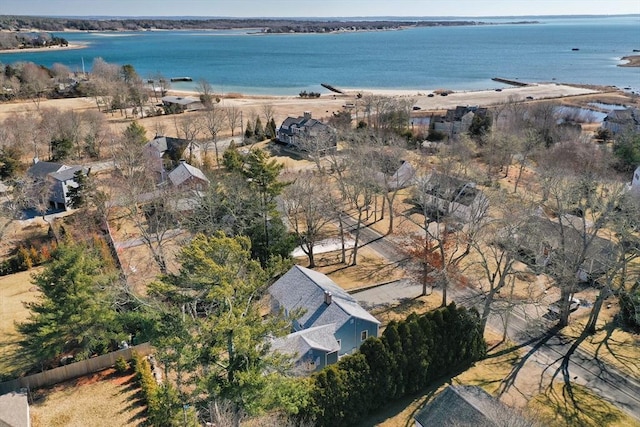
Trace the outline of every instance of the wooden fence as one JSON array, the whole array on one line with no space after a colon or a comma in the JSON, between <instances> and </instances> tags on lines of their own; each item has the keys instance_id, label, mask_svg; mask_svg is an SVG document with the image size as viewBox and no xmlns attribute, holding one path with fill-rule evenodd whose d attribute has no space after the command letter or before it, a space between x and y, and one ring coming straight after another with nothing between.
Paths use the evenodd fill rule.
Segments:
<instances>
[{"instance_id":1,"label":"wooden fence","mask_svg":"<svg viewBox=\"0 0 640 427\"><path fill-rule=\"evenodd\" d=\"M19 390L23 388L32 389L56 384L64 381L100 371L107 368L114 366L117 359L121 357L127 360L131 360L134 351L142 355L147 355L153 352L152 346L148 343L144 343L125 349L118 350L110 353L49 370L39 373L0 383L0 395Z\"/></svg>"}]
</instances>

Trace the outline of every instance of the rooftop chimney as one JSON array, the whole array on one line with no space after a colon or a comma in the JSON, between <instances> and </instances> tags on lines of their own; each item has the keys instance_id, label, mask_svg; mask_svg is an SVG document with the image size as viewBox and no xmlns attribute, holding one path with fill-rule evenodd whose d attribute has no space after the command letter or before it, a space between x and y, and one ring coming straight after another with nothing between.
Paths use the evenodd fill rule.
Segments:
<instances>
[{"instance_id":1,"label":"rooftop chimney","mask_svg":"<svg viewBox=\"0 0 640 427\"><path fill-rule=\"evenodd\" d=\"M304 118L307 119L311 119L312 117L312 115L310 111L305 111L304 114Z\"/></svg>"},{"instance_id":2,"label":"rooftop chimney","mask_svg":"<svg viewBox=\"0 0 640 427\"><path fill-rule=\"evenodd\" d=\"M332 302L332 293L329 291L325 290L324 293L324 302L326 305L330 305Z\"/></svg>"}]
</instances>

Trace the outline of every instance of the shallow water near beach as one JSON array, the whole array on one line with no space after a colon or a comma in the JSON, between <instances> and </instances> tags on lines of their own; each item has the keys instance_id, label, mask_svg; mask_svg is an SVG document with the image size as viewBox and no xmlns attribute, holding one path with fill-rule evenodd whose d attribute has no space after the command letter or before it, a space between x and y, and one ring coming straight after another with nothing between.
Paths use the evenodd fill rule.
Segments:
<instances>
[{"instance_id":1,"label":"shallow water near beach","mask_svg":"<svg viewBox=\"0 0 640 427\"><path fill-rule=\"evenodd\" d=\"M193 90L199 78L209 81L217 93L237 92L251 94L296 95L303 90L327 93L320 83L328 83L339 88L429 89L473 90L504 87L490 78L500 77L527 82L556 82L583 84L613 85L640 93L640 68L618 67L623 56L632 55L634 49L640 49L640 16L619 17L563 18L526 18L540 21L536 24L510 24L455 27L423 27L396 31L263 35L251 30L213 31L162 31L107 33L55 33L74 43L88 43L85 49L0 54L0 62L32 61L49 67L58 61L76 71L89 70L94 59L100 57L111 63L133 65L143 78L148 79L160 74L166 78L188 76L194 81L171 84L174 89Z\"/></svg>"}]
</instances>

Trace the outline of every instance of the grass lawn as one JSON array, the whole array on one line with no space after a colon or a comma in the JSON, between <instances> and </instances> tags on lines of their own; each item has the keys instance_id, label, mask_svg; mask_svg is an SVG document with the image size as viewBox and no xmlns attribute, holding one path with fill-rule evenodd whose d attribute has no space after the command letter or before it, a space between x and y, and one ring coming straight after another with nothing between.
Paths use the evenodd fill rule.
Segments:
<instances>
[{"instance_id":1,"label":"grass lawn","mask_svg":"<svg viewBox=\"0 0 640 427\"><path fill-rule=\"evenodd\" d=\"M572 385L570 393L564 384L558 382L531 400L529 406L530 410L534 411L542 424L549 427L637 427L639 422L597 396L587 388L577 385Z\"/></svg>"},{"instance_id":2,"label":"grass lawn","mask_svg":"<svg viewBox=\"0 0 640 427\"><path fill-rule=\"evenodd\" d=\"M522 408L525 413L530 413L545 427L573 426L578 427L631 427L638 426L637 421L583 387L576 385L572 386L573 400L562 382L556 381L550 387L548 381L540 380L543 373L529 367L525 372L520 372L519 377L511 388L500 397L502 401L513 407ZM508 351L513 343L503 343L492 349L489 356L457 376L444 380L418 395L410 396L392 403L377 413L358 424L359 427L377 426L382 427L409 427L414 425L413 416L440 391L450 384L477 385L496 397L503 381L520 361L523 353L519 350ZM488 335L489 348L499 339L495 336Z\"/></svg>"},{"instance_id":3,"label":"grass lawn","mask_svg":"<svg viewBox=\"0 0 640 427\"><path fill-rule=\"evenodd\" d=\"M595 333L586 337L580 345L580 349L590 354L595 358L618 369L623 373L636 378L640 378L640 335L629 332L621 328L616 319L619 309L617 299L609 298L602 309L598 321ZM572 315L570 325L562 333L571 339L577 339L581 334L588 319L590 308L582 308Z\"/></svg>"},{"instance_id":4,"label":"grass lawn","mask_svg":"<svg viewBox=\"0 0 640 427\"><path fill-rule=\"evenodd\" d=\"M89 376L59 384L51 388L38 390L32 394L34 402L30 407L32 426L37 427L77 427L106 425L117 426L140 426L145 421L144 412L145 406L140 402L139 395L140 391L133 374L118 376L112 368Z\"/></svg>"},{"instance_id":5,"label":"grass lawn","mask_svg":"<svg viewBox=\"0 0 640 427\"><path fill-rule=\"evenodd\" d=\"M17 356L19 347L17 343L21 338L15 327L15 323L25 321L29 315L29 310L24 306L24 302L32 302L37 300L40 293L31 282L32 275L42 270L40 268L0 277L0 375L14 375L20 372L27 364L25 358Z\"/></svg>"}]
</instances>

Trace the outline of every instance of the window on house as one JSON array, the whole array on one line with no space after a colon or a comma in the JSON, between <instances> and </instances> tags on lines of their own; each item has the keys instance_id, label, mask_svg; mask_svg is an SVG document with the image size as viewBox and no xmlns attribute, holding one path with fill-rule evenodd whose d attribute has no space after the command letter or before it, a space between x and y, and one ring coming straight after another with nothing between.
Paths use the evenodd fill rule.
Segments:
<instances>
[{"instance_id":1,"label":"window on house","mask_svg":"<svg viewBox=\"0 0 640 427\"><path fill-rule=\"evenodd\" d=\"M368 335L368 331L366 330L365 330L361 332L361 341L365 341L366 340Z\"/></svg>"}]
</instances>

